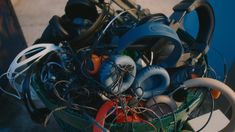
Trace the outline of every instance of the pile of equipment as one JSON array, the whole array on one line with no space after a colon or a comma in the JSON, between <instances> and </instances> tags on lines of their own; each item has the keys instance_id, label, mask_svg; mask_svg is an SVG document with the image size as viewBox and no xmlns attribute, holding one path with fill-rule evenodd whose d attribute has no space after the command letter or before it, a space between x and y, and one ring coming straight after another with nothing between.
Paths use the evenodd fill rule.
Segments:
<instances>
[{"instance_id":1,"label":"pile of equipment","mask_svg":"<svg viewBox=\"0 0 235 132\"><path fill-rule=\"evenodd\" d=\"M144 9L131 0L69 0L65 8L65 13L62 17L56 16L52 17L47 27L40 38L35 41L34 45L23 50L13 61L7 73L7 77L11 85L17 92L19 96L25 103L27 109L33 120L37 122L46 125L52 113L64 131L92 131L96 132L103 131L180 131L185 128L188 120L193 118L192 113L200 109L200 105L204 102L206 96L211 97L211 106L207 107L213 111L213 100L219 96L221 91L226 95L229 88L224 84L216 80L213 69L208 65L207 53L210 47L210 42L214 29L214 13L210 4L205 0L184 0L175 6L173 14L169 17L161 13L151 14L149 9ZM193 37L182 27L184 26L183 19L192 12L196 12L199 20L199 27L197 36ZM46 107L39 107L34 102L32 94L37 95ZM230 125L235 121L231 121L230 124L223 130L234 130L234 126ZM235 100L232 96L231 101L233 108Z\"/></svg>"}]
</instances>

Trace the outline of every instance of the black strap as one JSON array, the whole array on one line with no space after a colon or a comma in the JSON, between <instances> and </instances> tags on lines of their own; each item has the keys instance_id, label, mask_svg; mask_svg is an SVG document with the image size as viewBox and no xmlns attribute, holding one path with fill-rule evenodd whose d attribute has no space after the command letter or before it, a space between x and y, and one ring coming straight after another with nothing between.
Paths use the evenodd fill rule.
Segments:
<instances>
[{"instance_id":1,"label":"black strap","mask_svg":"<svg viewBox=\"0 0 235 132\"><path fill-rule=\"evenodd\" d=\"M183 0L173 8L174 12L170 17L171 23L170 25L176 30L178 35L179 35L180 39L187 43L191 47L196 51L198 53L192 56L198 56L198 54L200 54L205 55L208 51L210 46L210 42L214 31L215 22L215 18L213 9L209 2L206 0ZM192 37L192 36L182 29L180 27L185 16L194 11L196 11L199 21L199 29L196 38Z\"/></svg>"},{"instance_id":2,"label":"black strap","mask_svg":"<svg viewBox=\"0 0 235 132\"><path fill-rule=\"evenodd\" d=\"M197 42L202 43L207 43L207 45L210 41L214 30L215 22L214 12L213 9L209 3L205 0L184 0L178 4L173 8L174 12L171 16L170 18L173 22L174 23L181 23L185 15L192 12L192 11L196 11L199 19L199 31L196 38Z\"/></svg>"}]
</instances>

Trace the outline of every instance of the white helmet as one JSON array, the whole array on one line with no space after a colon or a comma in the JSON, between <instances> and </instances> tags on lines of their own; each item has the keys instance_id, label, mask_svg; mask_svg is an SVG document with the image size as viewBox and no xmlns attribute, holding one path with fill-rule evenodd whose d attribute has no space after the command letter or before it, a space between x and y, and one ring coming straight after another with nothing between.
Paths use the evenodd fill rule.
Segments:
<instances>
[{"instance_id":1,"label":"white helmet","mask_svg":"<svg viewBox=\"0 0 235 132\"><path fill-rule=\"evenodd\" d=\"M49 53L53 53L58 52L62 50L60 47L53 44L36 44L38 45L34 45L25 49L18 54L13 61L10 66L7 73L7 77L9 81L11 86L15 89L18 95L20 96L20 93L22 93L22 84L24 80L26 73L31 67L34 64L45 56L49 54Z\"/></svg>"}]
</instances>

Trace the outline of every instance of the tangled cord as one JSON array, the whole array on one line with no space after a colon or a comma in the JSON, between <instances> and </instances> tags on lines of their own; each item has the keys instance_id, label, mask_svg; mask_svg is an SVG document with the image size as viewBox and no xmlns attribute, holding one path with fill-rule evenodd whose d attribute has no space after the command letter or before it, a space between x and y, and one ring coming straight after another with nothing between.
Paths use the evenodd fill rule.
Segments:
<instances>
[{"instance_id":1,"label":"tangled cord","mask_svg":"<svg viewBox=\"0 0 235 132\"><path fill-rule=\"evenodd\" d=\"M170 115L171 113L174 119L174 131L176 132L177 130L176 121L176 117L174 109L170 107L171 111ZM163 116L164 114L164 113L162 109L161 110L161 106L160 108L155 98L153 98L153 100L155 104L156 106L157 104L157 107L161 113ZM154 107L153 105L152 107ZM159 118L160 118L160 117L159 116Z\"/></svg>"},{"instance_id":2,"label":"tangled cord","mask_svg":"<svg viewBox=\"0 0 235 132\"><path fill-rule=\"evenodd\" d=\"M106 32L115 20L116 20L121 16L129 11L133 10L137 10L133 8L134 9L129 9L121 12L118 14L111 20L109 22L98 37L97 39L90 48L91 52L90 50L90 55L88 56L92 56L91 55L94 51L100 42L101 38L102 39Z\"/></svg>"},{"instance_id":3,"label":"tangled cord","mask_svg":"<svg viewBox=\"0 0 235 132\"><path fill-rule=\"evenodd\" d=\"M213 113L214 107L214 101L213 96L209 89L207 89L207 93L208 92L210 96L211 102L210 114L207 121L206 122L197 132L200 132L201 131L207 126L211 119ZM169 96L171 96L176 92L181 89L187 90L186 89L188 88L183 85L180 85L179 87L174 90L174 91L169 94Z\"/></svg>"},{"instance_id":4,"label":"tangled cord","mask_svg":"<svg viewBox=\"0 0 235 132\"><path fill-rule=\"evenodd\" d=\"M126 104L127 102L125 100L125 96L124 98L120 95L118 99L117 97L117 103L116 101L115 105L116 103L115 108L112 108L113 110L102 118L101 120L105 120L108 117L112 114L113 114L115 110L120 109L121 109L121 110L124 114L125 119L123 119L127 122L128 122L127 117L127 115L134 114L139 114L137 115L145 113L147 111L151 112L152 113L153 113L156 118L153 119L153 121L159 120L161 126L160 129L163 129L163 124L161 119L158 115L157 113L150 109L145 107L139 106L134 107L130 107ZM111 129L113 125L112 125L115 121L117 119L121 116L124 116L121 114L117 114L119 115L116 115L114 119L113 118L111 122L109 122L109 126L110 125L108 130L112 130ZM151 126L156 131L157 129L155 125L154 125L150 122L146 120L142 119L141 120L141 121ZM129 130L129 128L128 128L124 130ZM95 122L100 122L100 120L98 121ZM116 105L119 104L121 105ZM174 117L175 119L175 114ZM126 125L128 125L127 123Z\"/></svg>"},{"instance_id":5,"label":"tangled cord","mask_svg":"<svg viewBox=\"0 0 235 132\"><path fill-rule=\"evenodd\" d=\"M122 86L124 76L127 74L134 78L134 74L133 76L130 72L133 68L133 67L129 65L121 66L117 64L113 63L115 62L111 60L112 61L106 61L110 64L111 64L114 69L110 74L109 76L115 76L113 75L117 76L115 80L110 84L111 85L107 87L103 85L103 84L96 80L91 76L88 73L88 68L87 70L85 66L86 60L84 60L81 62L80 69L81 73L88 79L95 83L96 84L97 84L102 88L114 90L115 87L118 86L118 91L120 91L120 87Z\"/></svg>"},{"instance_id":6,"label":"tangled cord","mask_svg":"<svg viewBox=\"0 0 235 132\"><path fill-rule=\"evenodd\" d=\"M89 109L87 110L97 111L97 109L89 106L77 104L78 103L74 103L74 99L75 101L79 95L84 94L84 92L87 93L88 96L90 96L90 91L86 88L82 87L76 88L68 88L72 85L72 81L69 79L66 79L62 80L54 80L53 85L52 91L53 93L59 101L61 101L63 106L57 108L51 111L47 116L44 122L44 125L46 125L52 114L57 111L63 110L67 108L79 111L83 109ZM40 76L42 83L47 83L51 76L53 77L54 76L53 73L49 73L50 72L50 67L51 67L55 66L63 69L63 66L60 64L56 62L47 62L48 61L50 61L47 59L46 63L46 65L41 68ZM58 88L64 88L67 90L65 91L64 92L62 96L58 90ZM77 90L81 89L83 93L82 93ZM56 75L54 78L56 79ZM46 70L48 73L45 72ZM50 55L49 59L51 57ZM47 69L48 67L49 69ZM51 75L48 75L49 74Z\"/></svg>"},{"instance_id":7,"label":"tangled cord","mask_svg":"<svg viewBox=\"0 0 235 132\"><path fill-rule=\"evenodd\" d=\"M61 97L61 96L57 90L58 89L54 88L53 92L59 100L63 102L63 104L70 108L75 109L77 109L82 108L91 110L96 111L98 110L96 109L95 108L83 105L76 104L71 102L71 98L67 100L65 98ZM74 91L69 91L72 92L74 93Z\"/></svg>"},{"instance_id":8,"label":"tangled cord","mask_svg":"<svg viewBox=\"0 0 235 132\"><path fill-rule=\"evenodd\" d=\"M126 65L122 66L114 63L115 62L111 62L109 63L113 66L111 67L114 67L114 73L110 73L109 77L113 76L117 76L116 79L117 80L114 80L113 84L112 84L106 89L111 89L112 93L115 93L113 92L117 85L118 89L117 93L120 93L121 89L120 88L122 87L123 83L124 76L127 74L134 78L135 78L134 75L131 74L130 71L133 71L134 67L130 65Z\"/></svg>"},{"instance_id":9,"label":"tangled cord","mask_svg":"<svg viewBox=\"0 0 235 132\"><path fill-rule=\"evenodd\" d=\"M48 122L53 114L58 111L61 111L66 109L68 107L65 106L60 107L56 108L49 113L46 117L44 123L43 122L44 127L46 127Z\"/></svg>"},{"instance_id":10,"label":"tangled cord","mask_svg":"<svg viewBox=\"0 0 235 132\"><path fill-rule=\"evenodd\" d=\"M210 121L213 114L214 106L214 101L213 96L209 89L207 89L208 92L210 96L211 101L210 114L205 124L198 130L196 131L198 132L202 131L208 124Z\"/></svg>"},{"instance_id":11,"label":"tangled cord","mask_svg":"<svg viewBox=\"0 0 235 132\"><path fill-rule=\"evenodd\" d=\"M16 87L11 87L15 90L16 94L10 92L5 90L0 86L0 91L4 92L4 93L17 99L20 100L22 99L21 95L19 91ZM0 80L9 73L7 72L5 73L0 76ZM14 76L16 77L10 79L14 80L18 77L20 76Z\"/></svg>"},{"instance_id":12,"label":"tangled cord","mask_svg":"<svg viewBox=\"0 0 235 132\"><path fill-rule=\"evenodd\" d=\"M152 113L156 116L156 119L152 119L155 120L159 120L160 122L161 128L159 129L163 129L163 124L161 118L152 110L148 108L144 107L134 107L132 108L128 107L128 110L122 108L122 110L125 112L126 116L129 112L133 112L137 114L142 114L146 112L147 111L151 112ZM149 121L142 119L140 120L147 124L151 126L153 129L154 127L154 131L158 131L157 130L156 126ZM116 116L115 117L111 122L110 124L111 124L109 128L110 131L112 127L112 125L116 119L120 116L121 116L120 114ZM127 121L127 116L126 119ZM141 110L142 109L144 110ZM136 111L137 110L139 111Z\"/></svg>"},{"instance_id":13,"label":"tangled cord","mask_svg":"<svg viewBox=\"0 0 235 132\"><path fill-rule=\"evenodd\" d=\"M83 39L86 40L90 38L89 34L97 35L97 38L93 44L93 45L89 46L90 50L87 55L78 66L79 66L80 71L85 78L90 80L92 84L87 87L83 85L79 85L79 87L73 88L71 86L74 80L70 78L60 79L55 78L51 84L53 84L52 89L53 94L55 95L57 100L59 100L62 105L61 107L56 108L49 113L46 118L44 123L45 127L53 113L59 111L67 109L71 109L81 111L84 109L88 110L97 111L97 109L89 106L83 105L79 105L82 104L75 101L79 100L79 96L84 95L90 97L92 94L92 88L98 89L103 88L107 89L111 91L115 91L116 86L119 92L124 82L124 78L126 74L130 75L134 78L130 71L134 69L129 65L124 66L118 65L113 62L109 62L114 69L109 76L115 76L115 79L112 80L112 84L108 86L104 86L101 82L97 81L96 78L89 75L88 70L86 66L86 60L91 59L91 55L97 50L97 46L99 46L100 42L107 33L106 33L111 26L120 17L127 12L133 10L137 10L136 8L130 9L123 11L118 14L109 14L107 15L105 11L112 12L111 4L116 1L110 0L109 4L104 2L102 6L108 6L108 8L103 9L101 14L95 24L93 24L97 26L92 26L85 35L82 35ZM101 120L104 120L114 113L117 109L121 109L124 114L125 120L128 123L128 114L142 114L147 111L153 113L154 117L153 121L157 121L159 120L161 127L160 129L164 130L163 126L162 117L157 114L154 110L141 106L130 107L126 104L127 102L123 100L123 97L127 95L124 94L115 94L110 96L114 97L118 102L115 107L113 107L111 112L109 111L108 115L104 116ZM60 64L56 62L49 62L43 67L42 71L49 71L48 74L43 75L42 72L40 77L42 83L48 83L49 79L50 70L56 67L60 68L64 70L68 70L67 64ZM143 55L144 60L147 65L152 65L155 56L152 51L149 58ZM104 23L100 24L103 29L101 32L97 32L98 27L97 24L105 21L105 17L109 17L111 20L105 22L107 25L103 28ZM12 78L14 81L22 74L29 69L32 65L31 63L25 70L18 73ZM212 68L208 64L204 71L203 77L208 75L207 71L210 70L216 74ZM148 121L142 119L142 121L149 125L156 131L158 130L155 125ZM174 117L174 126L176 132L176 117L175 112L172 108L172 113L171 113ZM113 122L121 115L117 115L112 121L109 129L111 129ZM139 104L143 97L143 95L138 97L137 104ZM212 116L212 111L208 121L199 131L203 129L207 124ZM184 87L182 85L170 94L172 94L182 88ZM69 58L72 56L64 56L64 52L58 55ZM197 60L204 55L200 54L195 58ZM95 94L102 96L101 92L99 91ZM158 107L162 115L165 113ZM93 85L98 83L98 88ZM20 97L20 93L15 89L17 93ZM93 124L97 124L96 120ZM4 91L2 89L0 86L0 90ZM142 90L144 88L138 87ZM5 93L12 94L5 91ZM100 127L104 130L107 130L104 128ZM64 60L62 63L66 63ZM30 93L27 93L29 97ZM15 95L16 98L19 97ZM214 105L214 102L211 103ZM156 103L155 98L154 101ZM95 29L92 28L95 27ZM225 78L226 81L226 75ZM13 85L16 86L16 84Z\"/></svg>"}]
</instances>

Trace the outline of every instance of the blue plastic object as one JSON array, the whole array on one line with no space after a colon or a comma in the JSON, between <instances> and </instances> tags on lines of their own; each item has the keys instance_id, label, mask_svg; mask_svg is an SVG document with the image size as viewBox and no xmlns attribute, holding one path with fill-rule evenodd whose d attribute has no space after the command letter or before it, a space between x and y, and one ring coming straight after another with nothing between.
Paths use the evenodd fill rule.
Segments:
<instances>
[{"instance_id":1,"label":"blue plastic object","mask_svg":"<svg viewBox=\"0 0 235 132\"><path fill-rule=\"evenodd\" d=\"M172 52L164 61L157 65L164 67L175 67L181 56L183 52L183 48L182 47L181 42L178 36L174 30L168 26L159 22L149 22L151 23L146 23L136 27L128 32L122 36L118 42L118 48L114 51L119 54L123 52L126 48L137 41L142 39L151 37L160 38L166 38L170 40L174 46L174 50Z\"/></svg>"},{"instance_id":2,"label":"blue plastic object","mask_svg":"<svg viewBox=\"0 0 235 132\"><path fill-rule=\"evenodd\" d=\"M100 79L101 83L107 88L105 90L112 93L113 94L119 94L125 91L131 86L134 81L136 73L136 65L134 61L128 56L117 55L113 56L104 62L101 67L100 72ZM121 74L122 72L120 68L126 67L126 66L130 67L128 72L126 75L126 73L123 75ZM121 82L115 82L119 78L117 77L123 76ZM121 85L118 84L119 83L121 83ZM117 83L117 84L118 85L114 84Z\"/></svg>"},{"instance_id":3,"label":"blue plastic object","mask_svg":"<svg viewBox=\"0 0 235 132\"><path fill-rule=\"evenodd\" d=\"M160 95L164 92L165 92L170 83L170 78L168 73L164 68L154 65L156 66L151 66L143 68L137 75L135 80L133 84L133 88L136 94L137 95L141 98L146 99L151 98L155 96Z\"/></svg>"}]
</instances>

